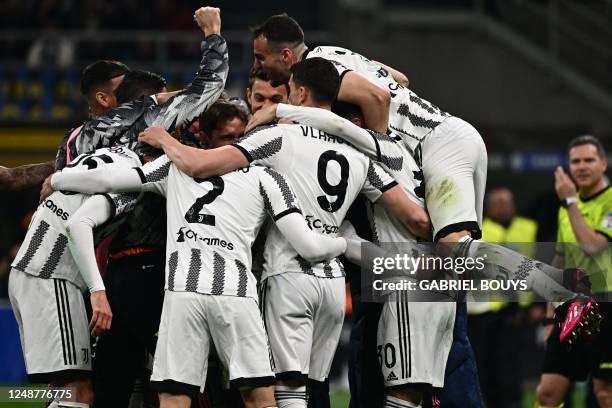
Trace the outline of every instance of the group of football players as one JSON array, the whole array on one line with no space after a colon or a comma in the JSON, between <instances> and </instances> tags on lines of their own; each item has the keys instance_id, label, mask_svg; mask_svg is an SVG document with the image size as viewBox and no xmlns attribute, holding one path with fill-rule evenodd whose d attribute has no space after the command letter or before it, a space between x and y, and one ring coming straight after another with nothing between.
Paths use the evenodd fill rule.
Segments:
<instances>
[{"instance_id":1,"label":"group of football players","mask_svg":"<svg viewBox=\"0 0 612 408\"><path fill-rule=\"evenodd\" d=\"M345 218L360 193L366 198L372 242L415 243L419 240L448 244L450 256L494 255L482 274L494 278L501 266L511 279L522 279L541 297L566 303L565 336L570 338L595 319L596 303L563 286L563 271L535 262L509 250L479 241L488 157L482 138L471 125L412 93L405 74L342 47L307 47L299 24L287 15L273 15L253 31L254 65L246 95L252 113L222 95L229 67L227 45L221 34L220 9L203 6L193 16L205 36L199 68L192 82L180 92L166 92L163 77L146 71L135 71L116 61L98 61L84 71L81 90L90 105L91 120L69 131L60 147L52 174L44 183L41 202L10 272L9 295L19 326L28 375L33 382L76 388L76 401L51 400L50 407L122 407L134 402L135 384L147 384L147 359L152 357L150 387L158 393L161 407L189 407L205 389L210 355L214 353L231 388L239 391L246 408L330 406L324 385L340 336L345 314L345 271L339 255L359 265L363 240ZM443 302L412 301L406 292L388 294L376 326L376 348L359 350L377 356L384 384L382 407L416 407L434 404L451 407L482 407L475 363L467 335L465 306L459 293L449 293ZM353 363L352 405L361 406L359 395L368 394L370 372L357 361ZM48 164L31 177L32 183L41 182ZM91 319L82 294L90 291ZM252 273L263 256L262 275ZM96 339L94 358L89 333Z\"/></svg>"}]
</instances>

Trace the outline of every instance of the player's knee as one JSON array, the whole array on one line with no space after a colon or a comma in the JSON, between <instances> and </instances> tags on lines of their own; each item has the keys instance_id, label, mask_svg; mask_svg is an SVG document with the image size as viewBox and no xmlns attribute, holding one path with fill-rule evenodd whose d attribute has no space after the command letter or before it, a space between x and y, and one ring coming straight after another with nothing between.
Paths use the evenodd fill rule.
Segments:
<instances>
[{"instance_id":1,"label":"player's knee","mask_svg":"<svg viewBox=\"0 0 612 408\"><path fill-rule=\"evenodd\" d=\"M66 382L54 382L53 385L57 387L63 387L72 389L75 393L76 401L82 403L87 404L91 406L94 401L94 395L92 383L90 379L83 378L81 379L76 379Z\"/></svg>"},{"instance_id":2,"label":"player's knee","mask_svg":"<svg viewBox=\"0 0 612 408\"><path fill-rule=\"evenodd\" d=\"M274 386L269 386L267 387L259 387L241 391L242 396L245 408L262 408L275 406L276 402L274 396Z\"/></svg>"},{"instance_id":3,"label":"player's knee","mask_svg":"<svg viewBox=\"0 0 612 408\"><path fill-rule=\"evenodd\" d=\"M159 393L160 408L189 408L191 404L191 398L186 395L177 395L166 393Z\"/></svg>"},{"instance_id":4,"label":"player's knee","mask_svg":"<svg viewBox=\"0 0 612 408\"><path fill-rule=\"evenodd\" d=\"M541 384L537 386L536 395L536 399L537 403L536 407L546 408L549 407L554 408L559 407L563 402L563 395L557 390L545 384Z\"/></svg>"},{"instance_id":5,"label":"player's knee","mask_svg":"<svg viewBox=\"0 0 612 408\"><path fill-rule=\"evenodd\" d=\"M422 400L423 395L421 391L414 390L406 386L395 388L387 390L388 395L408 402L416 404L420 404Z\"/></svg>"},{"instance_id":6,"label":"player's knee","mask_svg":"<svg viewBox=\"0 0 612 408\"><path fill-rule=\"evenodd\" d=\"M598 402L600 407L612 407L612 381L606 381L599 379L594 379L593 384L593 391L596 398Z\"/></svg>"}]
</instances>

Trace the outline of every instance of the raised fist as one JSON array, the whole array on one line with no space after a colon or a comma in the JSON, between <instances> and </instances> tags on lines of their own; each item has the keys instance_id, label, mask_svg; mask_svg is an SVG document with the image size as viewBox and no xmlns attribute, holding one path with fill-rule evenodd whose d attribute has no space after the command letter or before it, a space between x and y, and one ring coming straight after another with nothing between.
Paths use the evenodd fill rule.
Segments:
<instances>
[{"instance_id":1,"label":"raised fist","mask_svg":"<svg viewBox=\"0 0 612 408\"><path fill-rule=\"evenodd\" d=\"M195 11L194 18L198 25L204 33L205 36L209 36L215 34L220 34L221 30L221 26L220 9L215 7L201 7Z\"/></svg>"}]
</instances>

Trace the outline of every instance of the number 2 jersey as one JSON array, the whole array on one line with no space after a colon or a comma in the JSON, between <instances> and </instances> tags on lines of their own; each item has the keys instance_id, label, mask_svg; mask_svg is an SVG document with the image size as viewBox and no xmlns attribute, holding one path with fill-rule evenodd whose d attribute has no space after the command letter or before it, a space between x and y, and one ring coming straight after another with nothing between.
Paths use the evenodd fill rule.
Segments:
<instances>
[{"instance_id":1,"label":"number 2 jersey","mask_svg":"<svg viewBox=\"0 0 612 408\"><path fill-rule=\"evenodd\" d=\"M286 179L274 170L264 167L253 166L233 171L222 176L200 179L191 177L182 172L164 155L138 169L144 191L156 192L166 197L167 208L166 289L172 291L190 291L204 294L249 297L257 299L256 281L251 272L251 247L261 226L268 215L275 220L293 212L300 212L295 195Z\"/></svg>"},{"instance_id":2,"label":"number 2 jersey","mask_svg":"<svg viewBox=\"0 0 612 408\"><path fill-rule=\"evenodd\" d=\"M319 233L335 237L348 209L358 194L362 193L373 203L386 191L397 184L384 170L341 138L308 126L282 124L260 127L241 138L235 145L246 157L252 163L268 166L284 174L290 181L300 202L303 213L310 228ZM317 263L311 263L302 258L281 235L277 228L270 228L264 252L265 260L263 278L287 272L303 273L326 278L344 277L343 267L338 259Z\"/></svg>"},{"instance_id":3,"label":"number 2 jersey","mask_svg":"<svg viewBox=\"0 0 612 408\"><path fill-rule=\"evenodd\" d=\"M309 51L303 58L320 57L331 61L337 69L341 76L351 70L361 73L373 82L381 85L391 92L391 101L389 109L389 127L395 134L399 135L414 153L421 140L444 120L451 115L441 110L436 106L418 96L411 90L397 83L389 72L376 63L361 55L344 48L329 46L321 46ZM416 161L420 166L420 159Z\"/></svg>"},{"instance_id":4,"label":"number 2 jersey","mask_svg":"<svg viewBox=\"0 0 612 408\"><path fill-rule=\"evenodd\" d=\"M85 194L57 191L48 197L40 204L31 221L25 238L11 266L16 269L41 278L55 278L68 280L84 290L87 288L67 246L68 240L66 229L66 224L70 217L90 196ZM61 171L65 172L80 171L112 167L113 171L129 170L135 166L139 166L141 162L136 153L124 147L112 147L97 150L96 153L80 155L67 167ZM131 210L138 200L139 194L105 194L113 208L112 217L125 213ZM120 220L116 219L102 226L95 232L102 235L114 228Z\"/></svg>"}]
</instances>

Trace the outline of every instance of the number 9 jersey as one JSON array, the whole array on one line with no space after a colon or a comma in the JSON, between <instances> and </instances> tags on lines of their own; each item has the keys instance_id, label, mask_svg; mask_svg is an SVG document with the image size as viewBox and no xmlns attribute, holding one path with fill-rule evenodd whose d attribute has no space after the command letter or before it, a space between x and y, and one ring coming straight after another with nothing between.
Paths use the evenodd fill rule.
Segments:
<instances>
[{"instance_id":1,"label":"number 9 jersey","mask_svg":"<svg viewBox=\"0 0 612 408\"><path fill-rule=\"evenodd\" d=\"M341 138L308 126L283 124L256 128L234 144L245 156L249 162L270 167L282 173L289 179L299 200L304 215L310 228L319 233L335 237L348 209L358 194L363 193L370 201L375 202L383 193L397 184L383 169ZM344 276L343 267L337 259L314 264L302 259L275 227L269 231L264 256L265 260L263 278L288 272L301 272L319 277L332 278Z\"/></svg>"}]
</instances>

